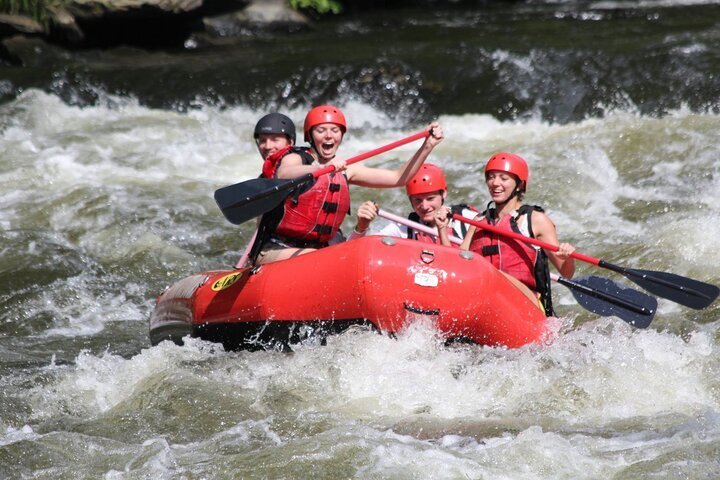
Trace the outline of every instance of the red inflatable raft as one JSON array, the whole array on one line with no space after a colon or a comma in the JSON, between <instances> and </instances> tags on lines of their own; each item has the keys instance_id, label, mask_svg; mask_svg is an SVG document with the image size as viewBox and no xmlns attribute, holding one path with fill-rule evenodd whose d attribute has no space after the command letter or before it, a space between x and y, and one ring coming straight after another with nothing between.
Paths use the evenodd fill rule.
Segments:
<instances>
[{"instance_id":1,"label":"red inflatable raft","mask_svg":"<svg viewBox=\"0 0 720 480\"><path fill-rule=\"evenodd\" d=\"M153 345L167 339L180 344L185 334L221 343L228 349L284 348L307 337L339 332L355 324L368 324L383 332L394 333L419 315L429 317L448 340L468 340L478 344L517 347L533 342L541 342L547 330L547 319L537 305L526 297L487 261L472 252L397 238L370 236L362 239L346 242L287 260L248 269L206 272L189 276L171 286L159 297L150 321L150 338Z\"/></svg>"}]
</instances>

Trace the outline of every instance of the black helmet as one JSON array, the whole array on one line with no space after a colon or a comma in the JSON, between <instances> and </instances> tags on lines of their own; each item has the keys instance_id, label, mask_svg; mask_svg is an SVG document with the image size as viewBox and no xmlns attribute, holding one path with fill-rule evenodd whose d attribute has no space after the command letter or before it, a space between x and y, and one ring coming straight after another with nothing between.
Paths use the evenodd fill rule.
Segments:
<instances>
[{"instance_id":1,"label":"black helmet","mask_svg":"<svg viewBox=\"0 0 720 480\"><path fill-rule=\"evenodd\" d=\"M257 140L260 134L267 134L271 133L278 134L285 134L292 142L294 145L296 138L295 125L289 117L279 113L271 113L262 117L256 124L254 132L254 138Z\"/></svg>"}]
</instances>

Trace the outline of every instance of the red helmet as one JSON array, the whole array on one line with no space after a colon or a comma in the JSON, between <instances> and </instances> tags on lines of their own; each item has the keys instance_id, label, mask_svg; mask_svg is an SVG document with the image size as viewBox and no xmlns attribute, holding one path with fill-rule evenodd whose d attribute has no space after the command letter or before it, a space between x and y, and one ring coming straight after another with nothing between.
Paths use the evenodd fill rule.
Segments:
<instances>
[{"instance_id":1,"label":"red helmet","mask_svg":"<svg viewBox=\"0 0 720 480\"><path fill-rule=\"evenodd\" d=\"M347 127L345 118L342 112L337 107L330 105L321 105L311 109L306 116L304 124L304 137L305 141L310 141L310 137L309 133L312 127L325 123L331 123L339 125L343 134L346 132Z\"/></svg>"},{"instance_id":2,"label":"red helmet","mask_svg":"<svg viewBox=\"0 0 720 480\"><path fill-rule=\"evenodd\" d=\"M414 195L430 193L441 190L446 192L447 186L445 176L440 168L433 164L425 163L420 168L414 176L406 185L406 189L407 195Z\"/></svg>"},{"instance_id":3,"label":"red helmet","mask_svg":"<svg viewBox=\"0 0 720 480\"><path fill-rule=\"evenodd\" d=\"M509 173L517 177L520 183L525 184L520 187L522 192L526 190L529 180L529 169L527 164L524 159L517 155L505 152L494 154L489 160L485 168L485 174L486 178L490 171L500 171Z\"/></svg>"}]
</instances>

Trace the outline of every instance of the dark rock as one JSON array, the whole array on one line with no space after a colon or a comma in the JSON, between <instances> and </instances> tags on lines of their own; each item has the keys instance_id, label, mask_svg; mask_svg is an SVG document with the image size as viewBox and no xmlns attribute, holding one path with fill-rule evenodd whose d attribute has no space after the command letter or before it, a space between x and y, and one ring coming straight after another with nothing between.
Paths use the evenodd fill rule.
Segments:
<instances>
[{"instance_id":1,"label":"dark rock","mask_svg":"<svg viewBox=\"0 0 720 480\"><path fill-rule=\"evenodd\" d=\"M43 26L35 20L27 16L19 15L0 14L0 37L6 37L18 34L43 34L44 30Z\"/></svg>"},{"instance_id":2,"label":"dark rock","mask_svg":"<svg viewBox=\"0 0 720 480\"><path fill-rule=\"evenodd\" d=\"M66 50L48 43L47 43L43 37L36 36L16 35L0 40L0 55L6 63L25 66L33 68L38 68L45 65L49 65L58 59L65 58L66 60L69 54Z\"/></svg>"},{"instance_id":3,"label":"dark rock","mask_svg":"<svg viewBox=\"0 0 720 480\"><path fill-rule=\"evenodd\" d=\"M77 24L75 17L66 10L59 7L51 7L50 10L51 15L50 32L51 37L59 38L62 43L78 44L84 41L85 37L84 33Z\"/></svg>"},{"instance_id":4,"label":"dark rock","mask_svg":"<svg viewBox=\"0 0 720 480\"><path fill-rule=\"evenodd\" d=\"M204 17L203 22L206 34L223 37L251 35L261 31L286 31L291 32L309 27L309 21L307 17L288 6L287 1L283 0L257 0L250 2L244 9L222 15Z\"/></svg>"},{"instance_id":5,"label":"dark rock","mask_svg":"<svg viewBox=\"0 0 720 480\"><path fill-rule=\"evenodd\" d=\"M48 9L49 19L46 27L28 17L13 15L0 15L0 38L19 34L42 36L49 42L68 48L105 48L125 45L146 48L184 48L193 34L211 38L241 36L266 31L295 31L308 26L308 18L289 7L285 0L72 0L62 7L55 6Z\"/></svg>"},{"instance_id":6,"label":"dark rock","mask_svg":"<svg viewBox=\"0 0 720 480\"><path fill-rule=\"evenodd\" d=\"M106 17L119 16L141 16L152 13L159 15L165 14L170 15L184 14L197 11L203 7L203 0L73 0L66 5L67 11L76 18L82 20L88 20Z\"/></svg>"},{"instance_id":7,"label":"dark rock","mask_svg":"<svg viewBox=\"0 0 720 480\"><path fill-rule=\"evenodd\" d=\"M66 11L73 19L82 35L76 35L74 27L69 31L61 27L52 34L53 40L71 47L110 47L123 44L151 48L181 47L183 42L198 25L203 5L203 0L74 0L66 5Z\"/></svg>"}]
</instances>

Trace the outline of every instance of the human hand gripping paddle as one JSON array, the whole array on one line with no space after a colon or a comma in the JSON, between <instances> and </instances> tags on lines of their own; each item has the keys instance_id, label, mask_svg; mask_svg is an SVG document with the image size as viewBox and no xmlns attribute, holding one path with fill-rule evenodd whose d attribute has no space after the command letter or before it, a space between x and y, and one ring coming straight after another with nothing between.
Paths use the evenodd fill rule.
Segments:
<instances>
[{"instance_id":1,"label":"human hand gripping paddle","mask_svg":"<svg viewBox=\"0 0 720 480\"><path fill-rule=\"evenodd\" d=\"M624 287L607 278L596 276L592 276L575 279L569 279L552 274L551 279L569 288L574 297L583 308L602 316L615 316L638 328L648 328L656 312L657 302L655 298L633 289ZM377 215L392 221L435 236L439 235L436 230L425 225L396 215L378 208ZM462 240L454 236L450 236L450 242L461 245Z\"/></svg>"},{"instance_id":2,"label":"human hand gripping paddle","mask_svg":"<svg viewBox=\"0 0 720 480\"><path fill-rule=\"evenodd\" d=\"M259 178L249 180L221 188L215 191L214 197L223 214L227 220L234 224L240 224L248 220L259 216L273 209L288 197L292 192L313 181L321 175L331 173L336 170L332 164L321 169L293 179ZM346 159L346 166L355 163L396 148L419 139L425 138L431 134L431 128L362 154Z\"/></svg>"},{"instance_id":3,"label":"human hand gripping paddle","mask_svg":"<svg viewBox=\"0 0 720 480\"><path fill-rule=\"evenodd\" d=\"M703 309L713 303L720 293L720 287L686 277L666 272L632 269L616 265L594 257L573 251L571 256L581 261L614 271L623 275L649 292L677 303L695 309ZM559 251L557 246L502 229L460 216L456 214L452 218L491 232L527 243L532 244L551 251Z\"/></svg>"}]
</instances>

